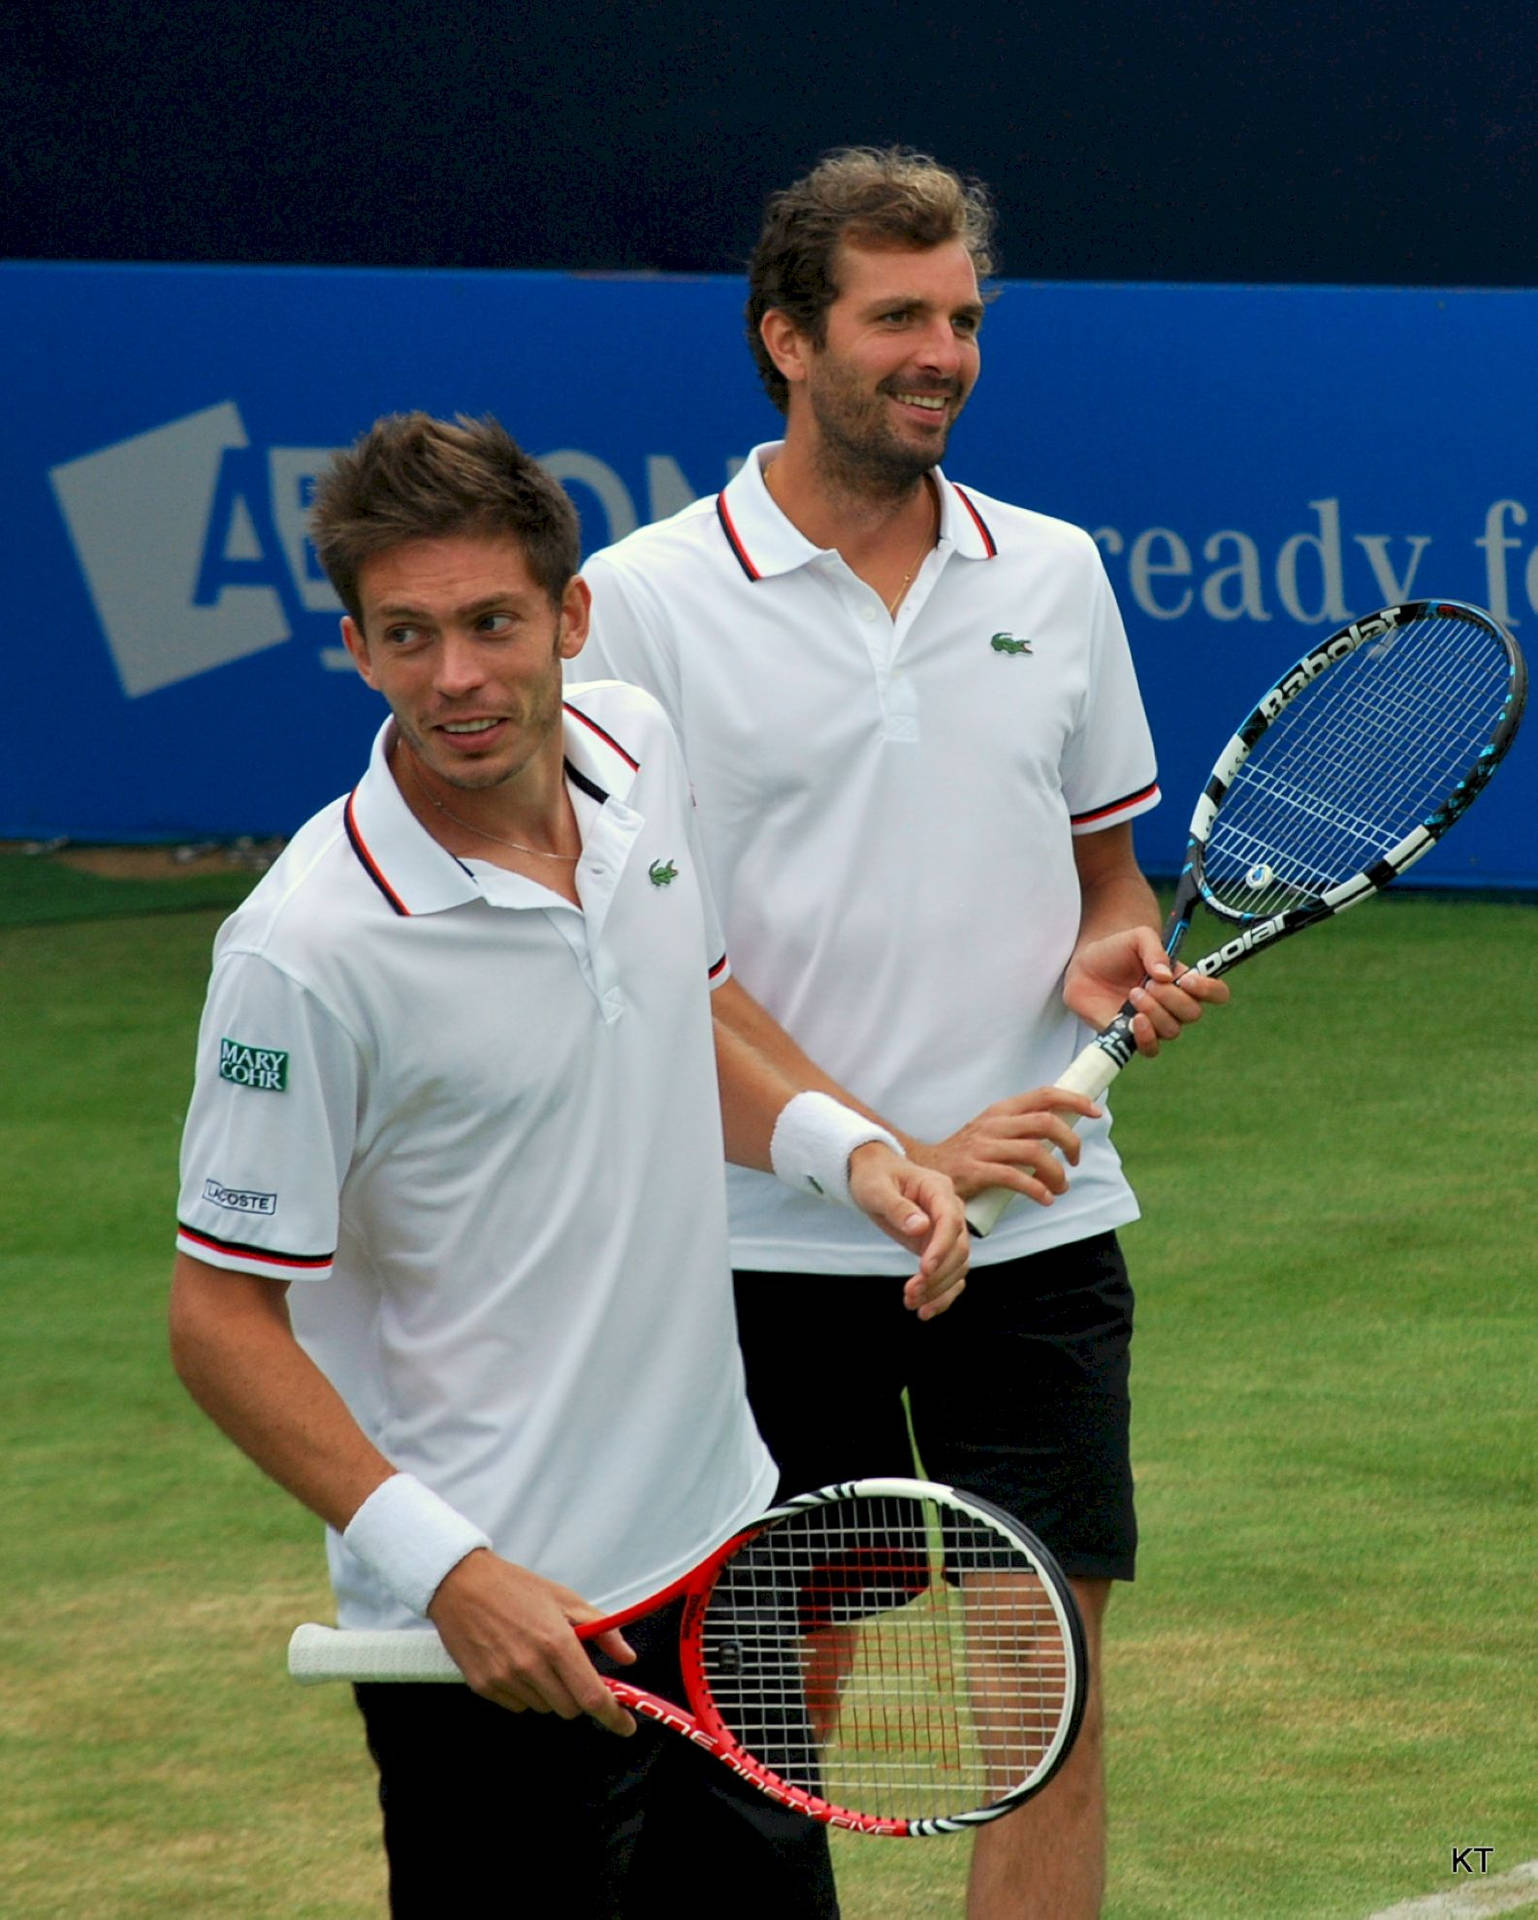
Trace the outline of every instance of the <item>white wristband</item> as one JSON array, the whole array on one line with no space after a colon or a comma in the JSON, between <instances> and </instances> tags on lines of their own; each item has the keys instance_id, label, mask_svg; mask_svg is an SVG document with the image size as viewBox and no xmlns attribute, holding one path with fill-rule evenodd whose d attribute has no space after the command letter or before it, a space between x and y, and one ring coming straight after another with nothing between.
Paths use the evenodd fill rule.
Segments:
<instances>
[{"instance_id":1,"label":"white wristband","mask_svg":"<svg viewBox=\"0 0 1538 1920\"><path fill-rule=\"evenodd\" d=\"M771 1164L776 1177L795 1190L850 1205L849 1160L854 1150L867 1143L882 1142L900 1155L904 1149L889 1131L822 1092L804 1091L794 1096L782 1109L775 1124L770 1143Z\"/></svg>"},{"instance_id":2,"label":"white wristband","mask_svg":"<svg viewBox=\"0 0 1538 1920\"><path fill-rule=\"evenodd\" d=\"M415 1614L425 1616L432 1597L446 1575L470 1552L491 1545L490 1537L409 1473L397 1473L374 1490L356 1511L342 1535L345 1544L402 1604Z\"/></svg>"}]
</instances>

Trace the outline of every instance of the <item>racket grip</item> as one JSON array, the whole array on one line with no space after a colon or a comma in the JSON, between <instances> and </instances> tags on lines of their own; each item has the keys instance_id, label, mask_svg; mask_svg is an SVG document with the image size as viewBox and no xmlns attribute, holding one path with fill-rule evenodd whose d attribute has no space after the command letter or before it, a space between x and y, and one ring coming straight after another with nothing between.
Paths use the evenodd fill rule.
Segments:
<instances>
[{"instance_id":1,"label":"racket grip","mask_svg":"<svg viewBox=\"0 0 1538 1920\"><path fill-rule=\"evenodd\" d=\"M1106 1034L1113 1034L1127 1017L1126 1013L1081 1051L1055 1084L1059 1089L1082 1094L1097 1101L1120 1071L1120 1062L1101 1044ZM1011 1189L996 1187L980 1191L966 1204L965 1215L969 1229L974 1236L984 1238L993 1230L1009 1205L1021 1196ZM1080 1115L1064 1114L1069 1126L1077 1126Z\"/></svg>"},{"instance_id":2,"label":"racket grip","mask_svg":"<svg viewBox=\"0 0 1538 1920\"><path fill-rule=\"evenodd\" d=\"M288 1671L299 1684L310 1685L330 1681L372 1682L399 1681L463 1682L464 1677L433 1630L416 1629L341 1630L307 1622L295 1628L288 1646Z\"/></svg>"}]
</instances>

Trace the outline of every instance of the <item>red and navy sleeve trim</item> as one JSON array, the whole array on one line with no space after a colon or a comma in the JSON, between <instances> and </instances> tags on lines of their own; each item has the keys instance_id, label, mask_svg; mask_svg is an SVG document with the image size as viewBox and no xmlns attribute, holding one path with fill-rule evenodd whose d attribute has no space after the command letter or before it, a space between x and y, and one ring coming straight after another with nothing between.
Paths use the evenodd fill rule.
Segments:
<instances>
[{"instance_id":1,"label":"red and navy sleeve trim","mask_svg":"<svg viewBox=\"0 0 1538 1920\"><path fill-rule=\"evenodd\" d=\"M996 557L998 549L990 530L973 503L961 487L952 483L953 490L974 523L983 542L986 554L989 559Z\"/></svg>"},{"instance_id":2,"label":"red and navy sleeve trim","mask_svg":"<svg viewBox=\"0 0 1538 1920\"><path fill-rule=\"evenodd\" d=\"M754 583L763 578L752 560L736 529L726 504L724 494L717 494L715 502L716 514L726 539L734 555L747 578Z\"/></svg>"},{"instance_id":3,"label":"red and navy sleeve trim","mask_svg":"<svg viewBox=\"0 0 1538 1920\"><path fill-rule=\"evenodd\" d=\"M720 978L726 970L728 957L724 952L708 971L708 981L713 982Z\"/></svg>"},{"instance_id":4,"label":"red and navy sleeve trim","mask_svg":"<svg viewBox=\"0 0 1538 1920\"><path fill-rule=\"evenodd\" d=\"M1111 817L1143 803L1159 799L1160 792L1157 781L1152 781L1143 787L1126 795L1083 813L1071 815L1070 819L1072 827L1082 827Z\"/></svg>"},{"instance_id":5,"label":"red and navy sleeve trim","mask_svg":"<svg viewBox=\"0 0 1538 1920\"><path fill-rule=\"evenodd\" d=\"M356 788L344 806L344 827L355 854L369 877L396 914L403 917L410 917L410 911L387 881L363 840L355 818Z\"/></svg>"},{"instance_id":6,"label":"red and navy sleeve trim","mask_svg":"<svg viewBox=\"0 0 1538 1920\"><path fill-rule=\"evenodd\" d=\"M205 1248L214 1253L254 1260L276 1267L299 1271L323 1270L333 1265L334 1253L311 1255L291 1253L225 1239L200 1231L179 1221L178 1230L180 1238Z\"/></svg>"},{"instance_id":7,"label":"red and navy sleeve trim","mask_svg":"<svg viewBox=\"0 0 1538 1920\"><path fill-rule=\"evenodd\" d=\"M579 722L600 739L626 763L632 771L639 771L639 762L611 735L586 714L569 703L563 703L565 711L575 720Z\"/></svg>"}]
</instances>

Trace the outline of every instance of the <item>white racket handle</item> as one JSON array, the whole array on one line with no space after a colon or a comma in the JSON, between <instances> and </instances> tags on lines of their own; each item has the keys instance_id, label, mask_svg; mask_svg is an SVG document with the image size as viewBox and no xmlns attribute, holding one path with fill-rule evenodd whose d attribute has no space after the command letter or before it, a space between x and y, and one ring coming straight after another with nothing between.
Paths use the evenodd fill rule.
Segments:
<instances>
[{"instance_id":1,"label":"white racket handle","mask_svg":"<svg viewBox=\"0 0 1538 1920\"><path fill-rule=\"evenodd\" d=\"M1095 1101L1105 1092L1121 1069L1115 1059L1096 1042L1091 1042L1075 1059L1055 1084L1059 1089L1082 1094ZM977 1237L986 1237L994 1228L1008 1206L1021 1196L1011 1189L994 1187L980 1191L966 1204L965 1213L969 1229ZM1069 1125L1077 1127L1080 1115L1068 1113L1062 1115Z\"/></svg>"},{"instance_id":2,"label":"white racket handle","mask_svg":"<svg viewBox=\"0 0 1538 1920\"><path fill-rule=\"evenodd\" d=\"M385 1681L463 1682L464 1676L445 1649L436 1632L430 1629L337 1629L311 1623L298 1625L289 1640L288 1669L292 1678L305 1686L330 1681L372 1682Z\"/></svg>"}]
</instances>

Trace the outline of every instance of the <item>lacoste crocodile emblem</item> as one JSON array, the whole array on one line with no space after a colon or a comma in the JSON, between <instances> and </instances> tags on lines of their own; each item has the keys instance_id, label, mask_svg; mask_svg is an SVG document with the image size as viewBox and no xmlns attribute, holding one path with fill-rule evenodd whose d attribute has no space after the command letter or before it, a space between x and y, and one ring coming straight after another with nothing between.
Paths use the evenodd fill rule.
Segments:
<instances>
[{"instance_id":1,"label":"lacoste crocodile emblem","mask_svg":"<svg viewBox=\"0 0 1538 1920\"><path fill-rule=\"evenodd\" d=\"M1033 651L1032 643L1027 639L1015 637L1006 632L997 632L991 636L990 647L996 653L1002 655L1031 655Z\"/></svg>"},{"instance_id":2,"label":"lacoste crocodile emblem","mask_svg":"<svg viewBox=\"0 0 1538 1920\"><path fill-rule=\"evenodd\" d=\"M654 886L660 888L669 885L677 876L678 870L674 861L670 859L665 862L661 860L653 861L648 869L649 878Z\"/></svg>"}]
</instances>

